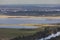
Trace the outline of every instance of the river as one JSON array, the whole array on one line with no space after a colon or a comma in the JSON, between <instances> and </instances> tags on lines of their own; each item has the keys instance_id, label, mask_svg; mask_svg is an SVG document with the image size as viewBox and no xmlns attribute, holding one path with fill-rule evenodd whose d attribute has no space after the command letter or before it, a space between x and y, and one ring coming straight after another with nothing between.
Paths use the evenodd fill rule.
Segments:
<instances>
[{"instance_id":1,"label":"river","mask_svg":"<svg viewBox=\"0 0 60 40\"><path fill-rule=\"evenodd\" d=\"M60 23L60 19L49 19L51 20L44 18L45 19L39 18L0 18L0 24L29 24L27 23L34 24L40 24L53 23Z\"/></svg>"},{"instance_id":2,"label":"river","mask_svg":"<svg viewBox=\"0 0 60 40\"><path fill-rule=\"evenodd\" d=\"M0 24L43 24L56 23L60 23L60 19L52 19L40 18L0 18ZM31 26L33 27L29 26L30 27L26 26L0 26L0 28L37 28L35 27Z\"/></svg>"},{"instance_id":3,"label":"river","mask_svg":"<svg viewBox=\"0 0 60 40\"><path fill-rule=\"evenodd\" d=\"M41 40L48 40L52 38L54 38L58 36L60 36L60 32L55 33L57 34L52 33L52 34L44 38L38 39Z\"/></svg>"}]
</instances>

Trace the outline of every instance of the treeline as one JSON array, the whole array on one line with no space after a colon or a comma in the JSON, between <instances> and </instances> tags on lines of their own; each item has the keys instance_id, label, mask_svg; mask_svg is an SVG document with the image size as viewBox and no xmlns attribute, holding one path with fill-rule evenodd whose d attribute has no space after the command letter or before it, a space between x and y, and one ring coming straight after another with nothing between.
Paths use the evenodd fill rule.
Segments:
<instances>
[{"instance_id":1,"label":"treeline","mask_svg":"<svg viewBox=\"0 0 60 40\"><path fill-rule=\"evenodd\" d=\"M5 15L16 16L60 16L60 11L18 11L16 12L8 11L5 13L0 13L0 14Z\"/></svg>"}]
</instances>

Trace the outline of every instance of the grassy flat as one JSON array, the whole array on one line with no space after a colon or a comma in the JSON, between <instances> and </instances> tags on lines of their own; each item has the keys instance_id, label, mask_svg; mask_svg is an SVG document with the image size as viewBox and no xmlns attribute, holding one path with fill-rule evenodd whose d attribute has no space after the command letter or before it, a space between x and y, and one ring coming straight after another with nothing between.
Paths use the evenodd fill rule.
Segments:
<instances>
[{"instance_id":1,"label":"grassy flat","mask_svg":"<svg viewBox=\"0 0 60 40\"><path fill-rule=\"evenodd\" d=\"M28 29L10 29L4 28L0 28L0 38L10 38L20 36L25 36L32 35L38 31L34 29L33 30L31 29L32 30Z\"/></svg>"}]
</instances>

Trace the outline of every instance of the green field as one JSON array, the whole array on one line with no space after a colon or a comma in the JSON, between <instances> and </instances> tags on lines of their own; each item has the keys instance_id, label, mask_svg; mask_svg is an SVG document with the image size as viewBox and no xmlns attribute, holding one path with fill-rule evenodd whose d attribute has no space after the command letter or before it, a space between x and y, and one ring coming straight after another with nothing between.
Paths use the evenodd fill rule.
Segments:
<instances>
[{"instance_id":1,"label":"green field","mask_svg":"<svg viewBox=\"0 0 60 40\"><path fill-rule=\"evenodd\" d=\"M43 26L35 29L21 29L9 28L0 28L0 39L1 37L6 38L10 38L20 36L26 36L35 34L36 32L43 31L45 27L46 28L48 26ZM54 28L53 26L52 28Z\"/></svg>"},{"instance_id":2,"label":"green field","mask_svg":"<svg viewBox=\"0 0 60 40\"><path fill-rule=\"evenodd\" d=\"M5 40L6 39L14 38L20 36L21 38L22 36L29 36L29 35L33 35L36 34L38 32L46 30L45 28L47 28L47 30L55 30L57 27L60 28L60 24L57 24L57 25L59 25L59 26L40 26L38 24L39 28L36 28L36 29L15 29L15 28L0 28L0 39L4 39ZM48 28L50 28L48 29ZM56 25L56 24L55 24ZM50 33L50 32L49 33Z\"/></svg>"},{"instance_id":3,"label":"green field","mask_svg":"<svg viewBox=\"0 0 60 40\"><path fill-rule=\"evenodd\" d=\"M10 29L0 28L0 38L11 38L19 36L25 36L32 35L37 32L39 31L36 29Z\"/></svg>"}]
</instances>

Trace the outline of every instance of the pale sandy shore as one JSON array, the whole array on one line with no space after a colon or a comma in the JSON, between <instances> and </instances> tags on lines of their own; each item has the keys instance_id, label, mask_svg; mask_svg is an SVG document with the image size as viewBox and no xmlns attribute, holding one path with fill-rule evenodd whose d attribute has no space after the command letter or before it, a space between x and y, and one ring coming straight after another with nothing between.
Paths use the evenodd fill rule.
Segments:
<instances>
[{"instance_id":1,"label":"pale sandy shore","mask_svg":"<svg viewBox=\"0 0 60 40\"><path fill-rule=\"evenodd\" d=\"M46 26L44 27L48 26L52 26L50 27L54 26L52 27L59 26L60 28L60 25L52 24L0 24L0 26L29 26L27 27L31 26L40 27Z\"/></svg>"},{"instance_id":2,"label":"pale sandy shore","mask_svg":"<svg viewBox=\"0 0 60 40\"><path fill-rule=\"evenodd\" d=\"M12 16L0 15L0 18L42 18L53 19L60 19L60 16Z\"/></svg>"}]
</instances>

